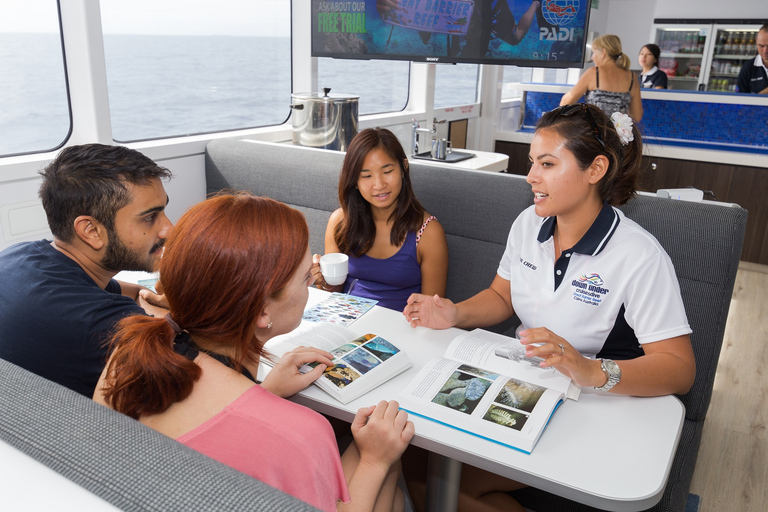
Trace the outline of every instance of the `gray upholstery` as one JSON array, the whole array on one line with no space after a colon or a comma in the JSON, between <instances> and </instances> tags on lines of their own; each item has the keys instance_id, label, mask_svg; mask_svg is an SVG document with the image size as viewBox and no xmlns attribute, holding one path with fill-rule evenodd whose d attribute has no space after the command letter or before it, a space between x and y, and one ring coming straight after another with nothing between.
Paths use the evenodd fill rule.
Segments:
<instances>
[{"instance_id":1,"label":"gray upholstery","mask_svg":"<svg viewBox=\"0 0 768 512\"><path fill-rule=\"evenodd\" d=\"M690 392L680 398L686 407L686 417L680 442L664 496L654 511L679 511L684 509L696 460L704 420L709 404L746 225L747 211L737 206L686 202L639 195L621 209L656 237L669 254L676 269L689 321L694 332L691 336L697 363L696 381ZM449 249L448 297L456 301L468 298L488 286L495 274L511 224L520 212L533 202L530 187L522 177L411 163L411 176L416 195L430 213L436 215L445 228ZM336 184L343 157L341 153L313 150L287 145L235 141L212 141L206 149L206 171L209 193L226 188L242 189L277 199L303 210L311 227L311 251L322 254L325 227L330 213L338 206ZM533 510L595 510L534 489L528 489L515 494L525 506ZM493 329L511 335L515 326L514 320Z\"/></svg>"},{"instance_id":2,"label":"gray upholstery","mask_svg":"<svg viewBox=\"0 0 768 512\"><path fill-rule=\"evenodd\" d=\"M100 405L68 389L31 373L4 360L0 362L0 439L49 467L120 509L132 511L250 510L255 511L310 511L316 509L282 492L218 462L159 433L128 417Z\"/></svg>"}]
</instances>

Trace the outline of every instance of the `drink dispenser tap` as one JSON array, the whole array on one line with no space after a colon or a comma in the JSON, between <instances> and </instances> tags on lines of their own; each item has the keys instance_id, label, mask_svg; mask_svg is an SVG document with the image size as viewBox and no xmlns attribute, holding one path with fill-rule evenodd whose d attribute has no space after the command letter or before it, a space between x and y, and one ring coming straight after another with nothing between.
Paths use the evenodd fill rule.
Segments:
<instances>
[{"instance_id":1,"label":"drink dispenser tap","mask_svg":"<svg viewBox=\"0 0 768 512\"><path fill-rule=\"evenodd\" d=\"M425 128L421 128L417 120L415 119L412 120L412 147L411 154L412 156L420 154L419 133L424 133L432 135L437 132L437 124L445 123L445 120L438 121L437 118L433 118L433 125L431 129Z\"/></svg>"}]
</instances>

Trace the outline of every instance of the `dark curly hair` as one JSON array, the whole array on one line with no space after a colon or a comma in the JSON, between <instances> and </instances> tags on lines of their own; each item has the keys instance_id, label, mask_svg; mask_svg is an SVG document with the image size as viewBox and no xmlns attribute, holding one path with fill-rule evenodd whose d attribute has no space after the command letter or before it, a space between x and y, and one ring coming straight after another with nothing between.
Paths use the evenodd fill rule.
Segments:
<instances>
[{"instance_id":1,"label":"dark curly hair","mask_svg":"<svg viewBox=\"0 0 768 512\"><path fill-rule=\"evenodd\" d=\"M608 158L609 166L605 175L599 183L598 190L601 198L613 206L618 206L627 202L636 192L641 169L643 144L641 135L636 123L632 125L633 140L624 145L621 140L611 119L598 107L588 104L564 105L544 114L537 124L536 130L552 129L564 139L566 148L575 156L581 170L586 170L598 155L604 155Z\"/></svg>"}]
</instances>

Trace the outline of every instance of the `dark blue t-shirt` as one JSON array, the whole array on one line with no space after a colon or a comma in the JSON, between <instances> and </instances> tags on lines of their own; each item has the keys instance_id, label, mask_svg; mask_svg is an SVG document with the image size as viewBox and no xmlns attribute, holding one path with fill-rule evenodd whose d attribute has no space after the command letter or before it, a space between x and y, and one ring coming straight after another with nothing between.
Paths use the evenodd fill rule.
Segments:
<instances>
[{"instance_id":1,"label":"dark blue t-shirt","mask_svg":"<svg viewBox=\"0 0 768 512\"><path fill-rule=\"evenodd\" d=\"M107 349L105 342L117 321L128 315L145 314L135 301L122 295L119 283L112 279L106 289L101 289L85 271L73 260L53 247L48 240L19 243L0 252L0 357L41 376L65 386L91 398L106 361Z\"/></svg>"}]
</instances>

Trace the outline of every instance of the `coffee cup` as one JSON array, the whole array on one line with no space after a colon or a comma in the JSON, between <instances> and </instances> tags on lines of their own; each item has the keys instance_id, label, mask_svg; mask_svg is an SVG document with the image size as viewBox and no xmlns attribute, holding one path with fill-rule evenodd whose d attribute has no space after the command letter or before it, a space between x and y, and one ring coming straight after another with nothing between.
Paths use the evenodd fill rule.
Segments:
<instances>
[{"instance_id":1,"label":"coffee cup","mask_svg":"<svg viewBox=\"0 0 768 512\"><path fill-rule=\"evenodd\" d=\"M348 272L348 255L341 253L330 253L323 255L320 259L320 266L321 272L326 283L333 286L342 284L345 282Z\"/></svg>"}]
</instances>

